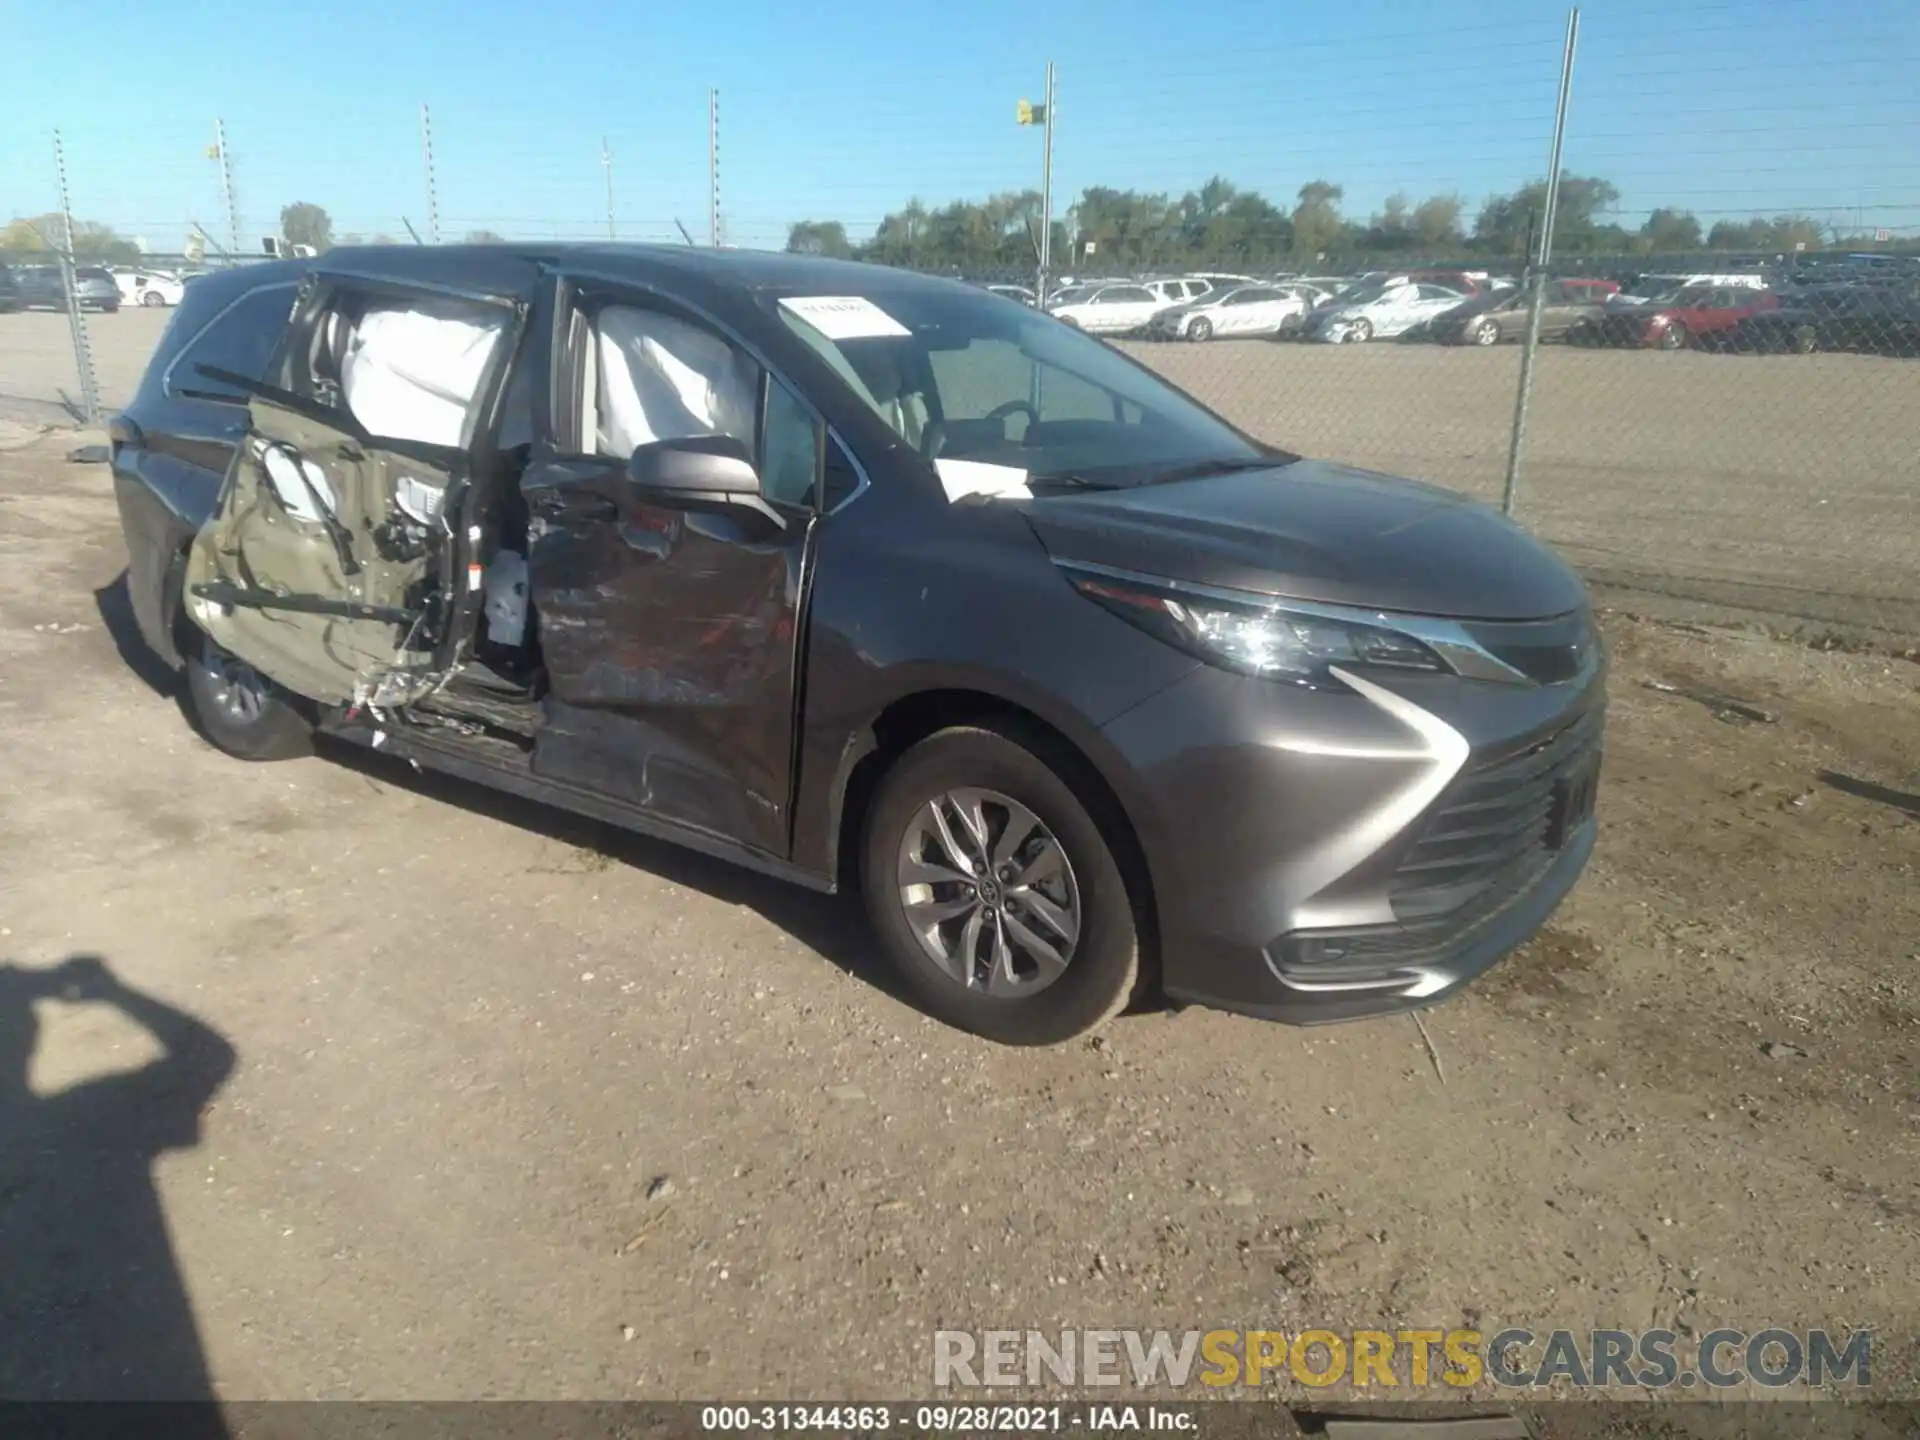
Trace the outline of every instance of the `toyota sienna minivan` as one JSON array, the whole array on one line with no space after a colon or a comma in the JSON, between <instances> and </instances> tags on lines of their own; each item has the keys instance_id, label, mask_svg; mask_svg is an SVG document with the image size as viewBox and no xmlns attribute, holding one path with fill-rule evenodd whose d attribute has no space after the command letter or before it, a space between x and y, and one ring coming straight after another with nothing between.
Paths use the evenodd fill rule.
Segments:
<instances>
[{"instance_id":1,"label":"toyota sienna minivan","mask_svg":"<svg viewBox=\"0 0 1920 1440\"><path fill-rule=\"evenodd\" d=\"M133 607L148 644L184 671L191 712L214 745L250 761L301 755L317 731L696 849L819 891L859 889L879 947L929 1013L1004 1043L1053 1043L1096 1027L1133 1002L1196 1003L1294 1023L1352 1019L1420 1006L1450 995L1535 932L1575 882L1593 845L1605 667L1582 584L1553 552L1486 506L1436 487L1297 456L1249 436L1112 347L1029 307L961 283L822 258L674 248L491 245L352 249L214 274L190 286L111 442Z\"/></svg>"}]
</instances>

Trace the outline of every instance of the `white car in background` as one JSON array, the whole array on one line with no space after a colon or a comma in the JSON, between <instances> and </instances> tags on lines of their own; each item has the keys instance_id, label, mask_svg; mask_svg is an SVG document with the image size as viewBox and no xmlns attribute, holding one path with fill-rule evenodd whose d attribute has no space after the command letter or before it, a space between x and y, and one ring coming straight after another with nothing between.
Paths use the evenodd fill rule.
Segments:
<instances>
[{"instance_id":1,"label":"white car in background","mask_svg":"<svg viewBox=\"0 0 1920 1440\"><path fill-rule=\"evenodd\" d=\"M1123 335L1144 328L1156 314L1175 302L1144 283L1120 282L1079 287L1062 295L1046 308L1054 317L1091 335Z\"/></svg>"},{"instance_id":2,"label":"white car in background","mask_svg":"<svg viewBox=\"0 0 1920 1440\"><path fill-rule=\"evenodd\" d=\"M1251 284L1225 289L1162 311L1150 320L1148 330L1150 335L1204 342L1215 337L1255 337L1276 335L1299 324L1308 307L1302 296L1287 287Z\"/></svg>"},{"instance_id":3,"label":"white car in background","mask_svg":"<svg viewBox=\"0 0 1920 1440\"><path fill-rule=\"evenodd\" d=\"M1311 338L1328 343L1361 343L1376 337L1387 338L1403 333L1464 303L1469 297L1456 290L1429 283L1367 286L1344 295L1342 302L1315 314Z\"/></svg>"},{"instance_id":4,"label":"white car in background","mask_svg":"<svg viewBox=\"0 0 1920 1440\"><path fill-rule=\"evenodd\" d=\"M184 282L171 272L121 268L114 271L114 279L124 304L145 306L150 308L180 305L184 290Z\"/></svg>"}]
</instances>

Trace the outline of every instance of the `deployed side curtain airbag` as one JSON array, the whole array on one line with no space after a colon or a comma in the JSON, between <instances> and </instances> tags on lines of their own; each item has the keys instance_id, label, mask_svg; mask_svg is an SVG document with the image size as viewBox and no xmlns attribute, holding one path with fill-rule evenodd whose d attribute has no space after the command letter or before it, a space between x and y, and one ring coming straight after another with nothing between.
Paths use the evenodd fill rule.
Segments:
<instances>
[{"instance_id":1,"label":"deployed side curtain airbag","mask_svg":"<svg viewBox=\"0 0 1920 1440\"><path fill-rule=\"evenodd\" d=\"M469 442L465 422L506 324L506 315L488 316L476 306L427 301L368 311L356 327L341 365L341 392L351 413L371 435L458 448Z\"/></svg>"},{"instance_id":2,"label":"deployed side curtain airbag","mask_svg":"<svg viewBox=\"0 0 1920 1440\"><path fill-rule=\"evenodd\" d=\"M598 453L627 457L638 446L659 440L725 434L753 444L759 370L753 361L708 331L673 317L630 307L609 306L594 318L599 380L597 401Z\"/></svg>"}]
</instances>

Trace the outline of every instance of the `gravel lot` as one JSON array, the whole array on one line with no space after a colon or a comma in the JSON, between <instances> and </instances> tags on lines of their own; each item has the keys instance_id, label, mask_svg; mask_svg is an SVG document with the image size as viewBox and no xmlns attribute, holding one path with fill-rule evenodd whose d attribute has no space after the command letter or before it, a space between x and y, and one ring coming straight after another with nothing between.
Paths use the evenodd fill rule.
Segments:
<instances>
[{"instance_id":1,"label":"gravel lot","mask_svg":"<svg viewBox=\"0 0 1920 1440\"><path fill-rule=\"evenodd\" d=\"M1553 346L1540 354L1517 515L1564 550L1596 584L1644 609L1714 618L1759 618L1779 630L1810 637L1833 632L1911 647L1920 628L1920 362L1859 356L1735 357L1701 353L1597 352ZM1514 345L1485 350L1392 343L1340 347L1223 340L1209 344L1129 344L1126 348L1256 434L1307 453L1431 479L1497 500L1508 453L1519 358ZM77 395L65 315L35 312L0 316L0 417L62 422L61 396ZM130 395L168 312L133 309L86 319L103 401L118 405Z\"/></svg>"},{"instance_id":2,"label":"gravel lot","mask_svg":"<svg viewBox=\"0 0 1920 1440\"><path fill-rule=\"evenodd\" d=\"M367 757L247 767L207 748L135 646L116 582L123 560L105 468L64 464L69 439L0 426L0 709L12 780L1 795L0 982L0 1395L197 1392L233 1398L891 1396L928 1392L934 1327L1426 1325L1878 1327L1877 1390L1918 1394L1912 1324L1920 1294L1920 669L1907 662L1610 616L1616 691L1596 863L1547 931L1474 990L1426 1018L1437 1066L1410 1019L1303 1032L1200 1011L1126 1018L1098 1041L1041 1053L1003 1051L927 1022L890 995L850 907ZM1245 362L1274 396L1307 367L1385 396L1422 374L1457 429L1511 355L1266 349ZM80 954L209 1028L162 1070L125 993L95 982L88 1002L57 1001L40 972ZM1606 375L1762 374L1772 363L1593 356ZM1743 696L1778 722L1731 724L1705 705L1642 687L1652 679ZM1165 364L1224 374L1226 350L1168 351ZM95 335L151 333L148 315L97 322Z\"/></svg>"}]
</instances>

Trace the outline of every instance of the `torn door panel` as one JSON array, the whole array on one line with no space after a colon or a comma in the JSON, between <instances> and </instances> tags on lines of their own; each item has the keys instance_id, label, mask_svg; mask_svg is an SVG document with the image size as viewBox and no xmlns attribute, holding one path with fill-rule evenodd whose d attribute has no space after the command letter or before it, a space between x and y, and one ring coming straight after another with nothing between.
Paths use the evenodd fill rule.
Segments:
<instances>
[{"instance_id":1,"label":"torn door panel","mask_svg":"<svg viewBox=\"0 0 1920 1440\"><path fill-rule=\"evenodd\" d=\"M451 453L438 463L361 440L301 409L256 396L250 403L250 434L239 451L219 510L197 536L190 555L186 587L189 615L220 645L290 690L320 702L399 704L434 687L432 620L443 585L448 536L443 515L458 459Z\"/></svg>"}]
</instances>

